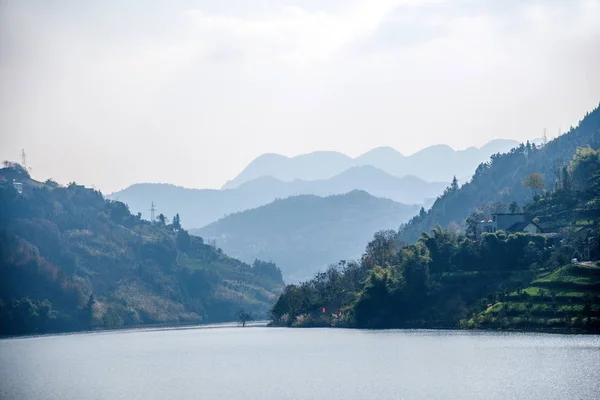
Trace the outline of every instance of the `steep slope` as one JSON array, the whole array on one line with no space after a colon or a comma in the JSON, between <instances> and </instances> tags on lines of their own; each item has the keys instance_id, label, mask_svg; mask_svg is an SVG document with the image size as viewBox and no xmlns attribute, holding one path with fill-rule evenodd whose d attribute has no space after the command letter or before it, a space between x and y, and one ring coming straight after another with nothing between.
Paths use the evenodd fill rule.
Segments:
<instances>
[{"instance_id":1,"label":"steep slope","mask_svg":"<svg viewBox=\"0 0 600 400\"><path fill-rule=\"evenodd\" d=\"M341 259L352 259L360 256L365 242L379 229L395 229L410 215L416 211L417 207L404 205L385 199L376 198L363 191L354 191L344 195L329 196L324 198L306 195L286 198L255 209L231 215L201 229L191 231L208 239L215 239L219 247L236 257L249 261L257 258L275 261L281 268L286 280L296 281L308 277L316 271L325 269L328 264L336 262Z\"/></svg>"},{"instance_id":2,"label":"steep slope","mask_svg":"<svg viewBox=\"0 0 600 400\"><path fill-rule=\"evenodd\" d=\"M236 312L242 307L260 317L265 316L273 298L283 286L280 272L274 264L257 262L251 266L226 256L221 250L205 244L201 238L191 236L175 224L151 223L131 214L123 203L105 200L99 192L73 184L63 188L52 182L42 183L33 180L18 166L0 169L0 334L39 333L154 323L234 321ZM13 180L22 183L22 194L15 189Z\"/></svg>"},{"instance_id":3,"label":"steep slope","mask_svg":"<svg viewBox=\"0 0 600 400\"><path fill-rule=\"evenodd\" d=\"M502 231L464 235L437 226L430 232L422 232L416 244L405 244L395 231L380 232L367 244L365 253L359 262L341 263L299 285L288 285L271 312L272 324L284 326L337 326L367 328L472 328L533 330L599 333L600 327L600 150L579 147L573 155L554 190L541 193L525 205L525 213L544 228L552 229L553 233L506 232ZM456 194L459 190L453 183L447 191L448 195Z\"/></svg>"},{"instance_id":4,"label":"steep slope","mask_svg":"<svg viewBox=\"0 0 600 400\"><path fill-rule=\"evenodd\" d=\"M353 166L371 165L388 173L399 177L409 175L417 176L427 181L449 181L454 174L462 180L470 175L477 165L486 160L493 154L506 152L520 143L515 141L499 139L490 142L479 149L473 147L465 150L456 151L446 145L439 145L431 146L409 156L404 156L391 147L382 147L374 149L354 159L338 152L317 152L290 158L274 154L263 154L253 161L236 177L224 185L224 190L238 187L244 183L261 176L271 176L283 181L327 179Z\"/></svg>"},{"instance_id":5,"label":"steep slope","mask_svg":"<svg viewBox=\"0 0 600 400\"><path fill-rule=\"evenodd\" d=\"M497 203L508 204L514 201L522 205L532 197L532 189L524 187L524 181L531 174L535 172L542 174L545 191L554 188L561 175L563 166L570 161L577 148L589 146L595 149L600 147L600 107L585 115L578 126L541 147L533 145L522 145L513 149L509 153L493 155L489 162L480 164L470 181L456 190L448 190L439 197L428 212L415 216L401 232L402 239L407 242L415 242L422 233L431 230L437 223L444 227L452 223L462 224L474 212L485 213L504 210L497 207Z\"/></svg>"},{"instance_id":6,"label":"steep slope","mask_svg":"<svg viewBox=\"0 0 600 400\"><path fill-rule=\"evenodd\" d=\"M465 327L481 329L560 330L574 326L581 331L586 331L598 330L600 315L600 265L586 264L567 265L552 272L543 273L540 277L532 281L528 287L506 294L496 303L474 317L464 322Z\"/></svg>"},{"instance_id":7,"label":"steep slope","mask_svg":"<svg viewBox=\"0 0 600 400\"><path fill-rule=\"evenodd\" d=\"M268 176L257 178L245 183L234 189L214 190L190 189L164 184L137 184L106 197L127 203L133 212L141 212L143 216L148 217L150 205L153 200L160 212L170 217L179 212L187 228L199 228L226 215L260 206L271 202L276 199L305 194L324 196L347 193L355 189L364 190L377 197L387 198L404 204L422 204L429 198L436 198L448 184L441 182L426 182L414 176L396 177L370 166L353 167L329 179L311 181L297 180L287 182Z\"/></svg>"}]
</instances>

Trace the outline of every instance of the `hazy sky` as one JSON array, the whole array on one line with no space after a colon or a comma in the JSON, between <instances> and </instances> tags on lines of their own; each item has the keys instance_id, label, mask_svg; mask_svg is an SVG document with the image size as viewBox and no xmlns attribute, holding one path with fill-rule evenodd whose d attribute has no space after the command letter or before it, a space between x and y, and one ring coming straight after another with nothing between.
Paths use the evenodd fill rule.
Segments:
<instances>
[{"instance_id":1,"label":"hazy sky","mask_svg":"<svg viewBox=\"0 0 600 400\"><path fill-rule=\"evenodd\" d=\"M550 136L573 125L600 100L600 0L579 1L469 0L427 1L378 0L224 1L52 1L0 0L0 159L18 160L21 147L26 149L34 178L93 185L107 193L137 182L168 182L190 187L219 187L255 157L269 151L291 156L318 150L336 150L355 156L377 146L391 146L407 155L431 144L446 143L457 149L481 145L497 137L523 140L540 136L545 126Z\"/></svg>"}]
</instances>

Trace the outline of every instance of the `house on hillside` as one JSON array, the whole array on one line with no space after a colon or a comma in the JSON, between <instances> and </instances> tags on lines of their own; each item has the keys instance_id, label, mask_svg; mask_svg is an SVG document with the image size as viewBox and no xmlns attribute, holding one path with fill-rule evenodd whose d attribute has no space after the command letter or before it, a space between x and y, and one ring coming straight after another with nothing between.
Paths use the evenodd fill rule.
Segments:
<instances>
[{"instance_id":1,"label":"house on hillside","mask_svg":"<svg viewBox=\"0 0 600 400\"><path fill-rule=\"evenodd\" d=\"M13 186L15 190L16 190L18 194L22 194L23 192L23 186L21 182L16 182L14 178L13 181Z\"/></svg>"},{"instance_id":2,"label":"house on hillside","mask_svg":"<svg viewBox=\"0 0 600 400\"><path fill-rule=\"evenodd\" d=\"M483 233L493 233L501 230L507 232L525 232L535 234L543 233L539 225L528 219L526 215L521 213L510 213L512 214L497 213L482 221L477 224L477 237Z\"/></svg>"}]
</instances>

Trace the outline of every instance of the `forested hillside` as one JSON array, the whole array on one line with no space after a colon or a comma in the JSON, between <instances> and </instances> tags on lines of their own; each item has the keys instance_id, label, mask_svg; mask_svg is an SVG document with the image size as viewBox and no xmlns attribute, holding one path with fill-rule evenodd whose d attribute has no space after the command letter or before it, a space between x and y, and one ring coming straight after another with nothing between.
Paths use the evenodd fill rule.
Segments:
<instances>
[{"instance_id":1,"label":"forested hillside","mask_svg":"<svg viewBox=\"0 0 600 400\"><path fill-rule=\"evenodd\" d=\"M599 129L599 110L596 109L567 134L541 148L525 145L506 154L494 156L491 163L480 166L471 183L459 188L456 182L449 186L429 214L423 211L399 232L383 231L375 235L359 262L342 262L301 285L288 285L271 312L272 324L286 326L342 326L366 328L431 327L456 328L478 328L592 332L600 332L600 172ZM474 217L465 222L470 207L478 208L478 200L514 214L524 208L527 218L551 233L497 232L477 235L472 228L479 220ZM544 185L526 177L535 172L556 173L556 179L548 179ZM445 230L438 224L431 230L424 227L450 217L458 223ZM512 201L530 198L524 205Z\"/></svg>"},{"instance_id":2,"label":"forested hillside","mask_svg":"<svg viewBox=\"0 0 600 400\"><path fill-rule=\"evenodd\" d=\"M140 219L140 215L132 215L123 203L105 200L99 192L72 183L63 188L51 180L43 183L32 180L20 165L7 163L7 167L0 170L0 334L38 333L81 330L99 327L114 327L153 323L214 322L235 320L235 313L242 308L258 317L264 317L272 302L283 286L281 272L274 264L257 261L251 266L226 256L222 251L204 243L201 238L189 235L180 225L180 218L175 215L171 224L162 214L155 223ZM22 183L22 194L17 190L18 183Z\"/></svg>"},{"instance_id":3,"label":"forested hillside","mask_svg":"<svg viewBox=\"0 0 600 400\"><path fill-rule=\"evenodd\" d=\"M531 144L521 145L504 154L494 154L490 161L479 165L470 181L461 187L450 187L437 200L429 211L420 213L401 229L401 239L408 243L414 243L420 236L422 232L430 231L437 223L445 228L449 226L462 225L471 214L488 214L494 211L507 211L506 205L515 202L522 205L533 197L532 190L523 184L530 174L538 172L541 176L541 190L553 190L563 172L563 168L569 161L579 147L590 147L596 150L600 145L600 107L597 107L580 121L579 125L544 145L536 146Z\"/></svg>"},{"instance_id":4,"label":"forested hillside","mask_svg":"<svg viewBox=\"0 0 600 400\"><path fill-rule=\"evenodd\" d=\"M293 282L308 278L318 270L325 270L329 264L334 263L341 259L350 259L360 257L364 245L376 231L382 228L395 228L415 213L418 207L401 204L385 199L376 198L363 191L353 191L346 194L326 197L308 196L297 196L275 201L262 207L231 215L201 229L189 231L209 239L213 240L228 253L245 261L250 261L256 258L274 261L281 269L286 281Z\"/></svg>"}]
</instances>

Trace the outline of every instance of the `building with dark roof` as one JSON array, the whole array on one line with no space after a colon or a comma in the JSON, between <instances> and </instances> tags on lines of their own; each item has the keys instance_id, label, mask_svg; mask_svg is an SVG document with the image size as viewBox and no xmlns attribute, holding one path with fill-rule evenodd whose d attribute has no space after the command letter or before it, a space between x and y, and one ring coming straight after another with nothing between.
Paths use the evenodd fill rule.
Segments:
<instances>
[{"instance_id":1,"label":"building with dark roof","mask_svg":"<svg viewBox=\"0 0 600 400\"><path fill-rule=\"evenodd\" d=\"M492 215L488 218L479 222L477 225L477 237L483 233L493 233L498 231L513 232L526 232L534 234L542 233L541 227L529 219L525 214L519 213L509 214L497 213Z\"/></svg>"}]
</instances>

